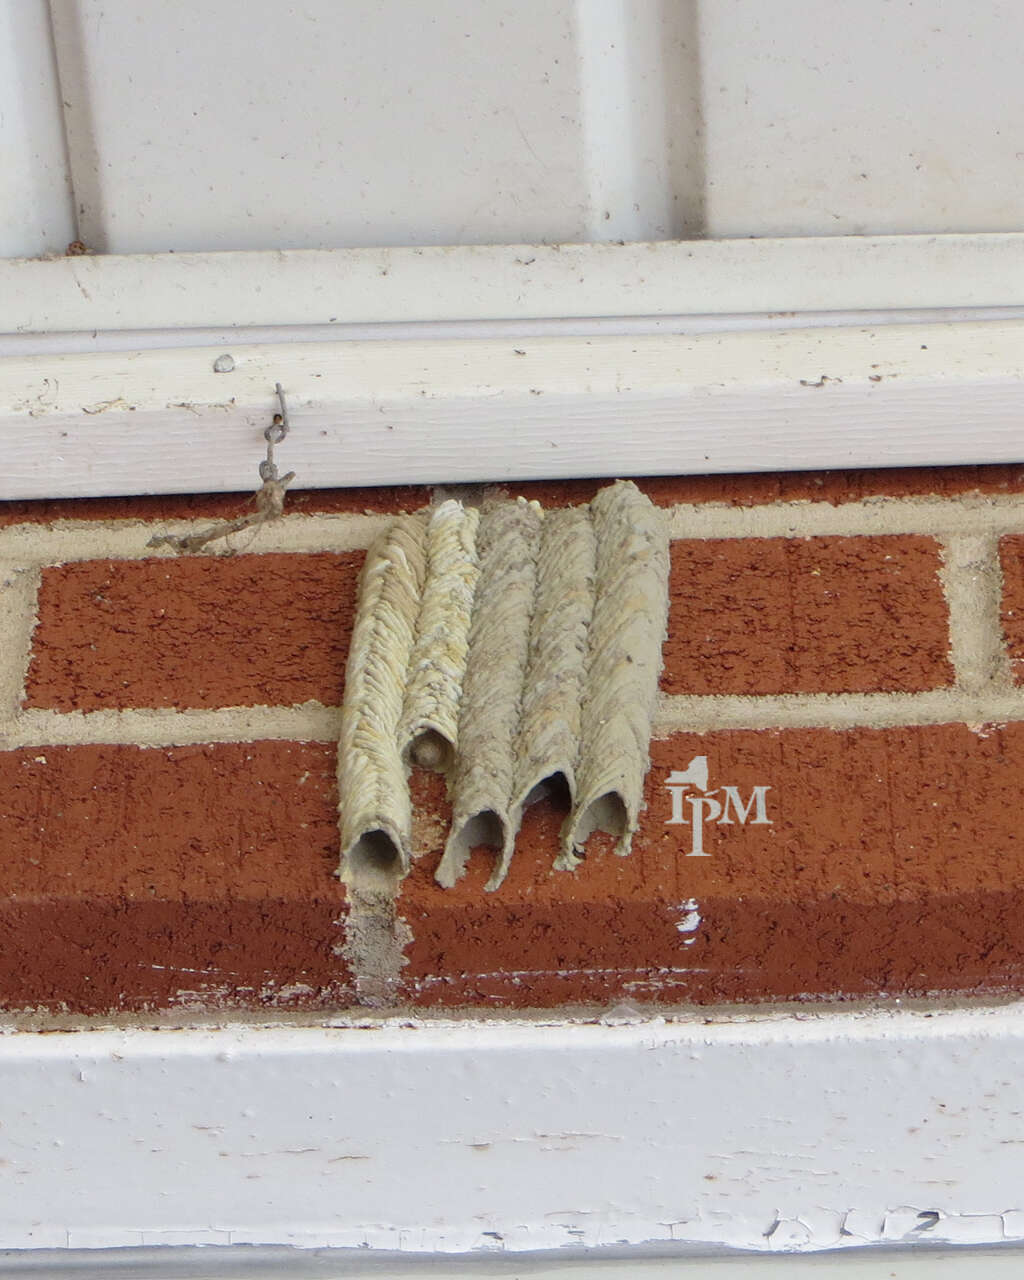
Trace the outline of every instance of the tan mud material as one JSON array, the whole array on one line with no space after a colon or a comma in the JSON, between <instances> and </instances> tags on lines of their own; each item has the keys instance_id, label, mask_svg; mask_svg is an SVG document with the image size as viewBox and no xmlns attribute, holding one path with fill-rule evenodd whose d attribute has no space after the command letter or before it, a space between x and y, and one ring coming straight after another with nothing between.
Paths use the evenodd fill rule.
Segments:
<instances>
[{"instance_id":1,"label":"tan mud material","mask_svg":"<svg viewBox=\"0 0 1024 1280\"><path fill-rule=\"evenodd\" d=\"M587 506L547 511L542 526L528 661L518 742L513 803L513 822L517 830L522 810L548 792L567 795L570 806L576 798L576 772L580 746L582 704L585 690L588 633L594 609L595 535Z\"/></svg>"},{"instance_id":2,"label":"tan mud material","mask_svg":"<svg viewBox=\"0 0 1024 1280\"><path fill-rule=\"evenodd\" d=\"M535 589L537 556L542 513L538 505L521 499L484 508L479 531L480 570L473 612L458 729L458 750L454 782L452 828L435 878L443 887L452 887L464 871L471 848L484 844L499 850L496 866L487 888L496 888L503 880L511 855L515 834L511 811L515 774L515 749L519 726L523 684L528 662L531 615Z\"/></svg>"},{"instance_id":3,"label":"tan mud material","mask_svg":"<svg viewBox=\"0 0 1024 1280\"><path fill-rule=\"evenodd\" d=\"M476 538L480 511L464 508L460 502L448 499L432 512L427 533L427 568L408 673L399 740L404 762L447 773L454 765L458 733L458 715L467 657L473 601L478 577Z\"/></svg>"},{"instance_id":4,"label":"tan mud material","mask_svg":"<svg viewBox=\"0 0 1024 1280\"><path fill-rule=\"evenodd\" d=\"M338 759L339 802L342 852L341 877L348 885L393 882L408 869L410 856L411 805L399 738L407 675L426 572L426 518L419 516L399 516L367 553L360 584L360 595L347 666Z\"/></svg>"},{"instance_id":5,"label":"tan mud material","mask_svg":"<svg viewBox=\"0 0 1024 1280\"><path fill-rule=\"evenodd\" d=\"M667 624L668 604L669 541L666 517L632 482L619 482L600 491L590 505L596 538L596 598L589 636L586 696L582 713L582 737L576 803L562 830L562 851L556 865L567 869L576 866L590 833L600 829L616 838L616 853L627 855L638 823Z\"/></svg>"}]
</instances>

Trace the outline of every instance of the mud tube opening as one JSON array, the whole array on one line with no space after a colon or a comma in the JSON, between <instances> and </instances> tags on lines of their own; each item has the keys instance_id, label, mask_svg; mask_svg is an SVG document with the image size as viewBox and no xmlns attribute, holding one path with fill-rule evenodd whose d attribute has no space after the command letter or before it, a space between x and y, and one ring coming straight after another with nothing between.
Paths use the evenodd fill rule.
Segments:
<instances>
[{"instance_id":1,"label":"mud tube opening","mask_svg":"<svg viewBox=\"0 0 1024 1280\"><path fill-rule=\"evenodd\" d=\"M448 772L454 762L454 753L451 745L443 735L432 729L427 729L414 737L409 748L409 758L414 765L431 771L443 773Z\"/></svg>"},{"instance_id":2,"label":"mud tube opening","mask_svg":"<svg viewBox=\"0 0 1024 1280\"><path fill-rule=\"evenodd\" d=\"M560 861L562 866L570 866L584 857L584 845L592 834L599 830L611 835L620 843L628 828L628 813L624 799L618 791L609 791L595 798L580 815L572 835L572 848L566 851L565 859Z\"/></svg>"},{"instance_id":3,"label":"mud tube opening","mask_svg":"<svg viewBox=\"0 0 1024 1280\"><path fill-rule=\"evenodd\" d=\"M357 879L397 881L403 870L403 860L401 852L392 836L384 829L378 828L365 831L350 849L347 859L349 872Z\"/></svg>"},{"instance_id":4,"label":"mud tube opening","mask_svg":"<svg viewBox=\"0 0 1024 1280\"><path fill-rule=\"evenodd\" d=\"M504 821L496 811L488 809L479 811L463 823L460 829L453 831L435 875L436 881L444 887L452 887L463 875L472 850L483 845L497 850L500 858L504 851L506 834Z\"/></svg>"},{"instance_id":5,"label":"mud tube opening","mask_svg":"<svg viewBox=\"0 0 1024 1280\"><path fill-rule=\"evenodd\" d=\"M501 850L504 843L504 824L496 812L492 810L484 810L470 818L463 827L457 842L461 853L467 858L474 848L485 846Z\"/></svg>"},{"instance_id":6,"label":"mud tube opening","mask_svg":"<svg viewBox=\"0 0 1024 1280\"><path fill-rule=\"evenodd\" d=\"M572 796L568 779L563 771L556 771L536 783L530 790L523 801L523 810L542 800L547 799L555 809L568 813L572 803Z\"/></svg>"}]
</instances>

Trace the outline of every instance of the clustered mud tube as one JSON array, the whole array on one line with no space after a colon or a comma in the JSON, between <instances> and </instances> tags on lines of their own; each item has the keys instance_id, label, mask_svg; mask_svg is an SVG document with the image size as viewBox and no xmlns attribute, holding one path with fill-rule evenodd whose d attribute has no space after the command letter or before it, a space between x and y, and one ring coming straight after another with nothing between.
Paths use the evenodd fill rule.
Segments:
<instances>
[{"instance_id":1,"label":"clustered mud tube","mask_svg":"<svg viewBox=\"0 0 1024 1280\"><path fill-rule=\"evenodd\" d=\"M408 870L412 853L408 773L413 763L445 773L453 800L453 820L436 879L448 888L462 875L472 848L485 844L498 852L488 888L498 888L507 873L524 809L552 789L569 798L557 867L572 868L594 830L614 835L618 854L628 854L638 822L667 621L669 550L666 516L629 481L602 488L589 506L546 511L526 500L488 502L480 511L449 500L430 510L396 518L367 554L347 670L339 753L339 793L343 880L366 874L398 878Z\"/></svg>"}]
</instances>

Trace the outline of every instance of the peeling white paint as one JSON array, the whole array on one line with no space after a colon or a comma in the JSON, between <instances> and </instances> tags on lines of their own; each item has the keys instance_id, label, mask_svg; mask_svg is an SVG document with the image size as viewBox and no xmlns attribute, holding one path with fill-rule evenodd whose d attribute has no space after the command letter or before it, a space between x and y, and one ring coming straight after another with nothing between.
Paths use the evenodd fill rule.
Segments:
<instances>
[{"instance_id":1,"label":"peeling white paint","mask_svg":"<svg viewBox=\"0 0 1024 1280\"><path fill-rule=\"evenodd\" d=\"M677 931L684 936L682 940L683 944L688 946L693 944L696 940L695 935L702 922L699 905L696 899L691 898L680 904L678 909L682 913L676 925Z\"/></svg>"}]
</instances>

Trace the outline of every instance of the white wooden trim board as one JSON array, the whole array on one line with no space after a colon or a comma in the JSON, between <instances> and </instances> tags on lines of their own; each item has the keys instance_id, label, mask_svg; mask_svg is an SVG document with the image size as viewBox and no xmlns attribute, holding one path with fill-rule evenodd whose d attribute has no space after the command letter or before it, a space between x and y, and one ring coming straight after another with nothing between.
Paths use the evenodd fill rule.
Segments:
<instances>
[{"instance_id":1,"label":"white wooden trim board","mask_svg":"<svg viewBox=\"0 0 1024 1280\"><path fill-rule=\"evenodd\" d=\"M1016 461L1020 453L1024 233L605 244L136 255L0 261L6 336L0 335L0 433L4 446L0 499L249 489L276 381L286 386L295 429L281 458L306 487ZM231 354L235 372L213 375L215 354Z\"/></svg>"},{"instance_id":2,"label":"white wooden trim board","mask_svg":"<svg viewBox=\"0 0 1024 1280\"><path fill-rule=\"evenodd\" d=\"M697 473L1013 461L1022 455L1024 321L657 335L465 340L284 343L266 345L16 357L0 360L0 427L5 443L0 498L245 490L255 486L264 428L276 406L272 387L279 381L287 392L292 428L278 458L307 487ZM217 355L231 355L233 372L214 372Z\"/></svg>"},{"instance_id":3,"label":"white wooden trim board","mask_svg":"<svg viewBox=\"0 0 1024 1280\"><path fill-rule=\"evenodd\" d=\"M687 1257L674 1248L545 1251L539 1254L414 1255L343 1249L301 1250L279 1246L158 1246L95 1250L35 1250L0 1254L6 1275L81 1280L265 1280L632 1280L819 1280L997 1280L1019 1280L1024 1252L1014 1245L986 1247L880 1246L868 1249L809 1254L729 1254L708 1250Z\"/></svg>"},{"instance_id":4,"label":"white wooden trim board","mask_svg":"<svg viewBox=\"0 0 1024 1280\"><path fill-rule=\"evenodd\" d=\"M3 330L14 333L235 326L337 324L394 322L884 310L1024 306L1024 233L967 234L670 241L629 244L572 244L103 255L67 258L0 260Z\"/></svg>"},{"instance_id":5,"label":"white wooden trim board","mask_svg":"<svg viewBox=\"0 0 1024 1280\"><path fill-rule=\"evenodd\" d=\"M661 1244L685 1253L707 1245L777 1253L916 1243L984 1245L1024 1240L1020 1169L1024 1130L1024 1007L807 1012L650 1019L624 1008L595 1024L526 1021L382 1022L375 1025L9 1033L0 1040L5 1193L0 1205L0 1239L7 1248L102 1248L167 1244L283 1244L459 1253Z\"/></svg>"}]
</instances>

